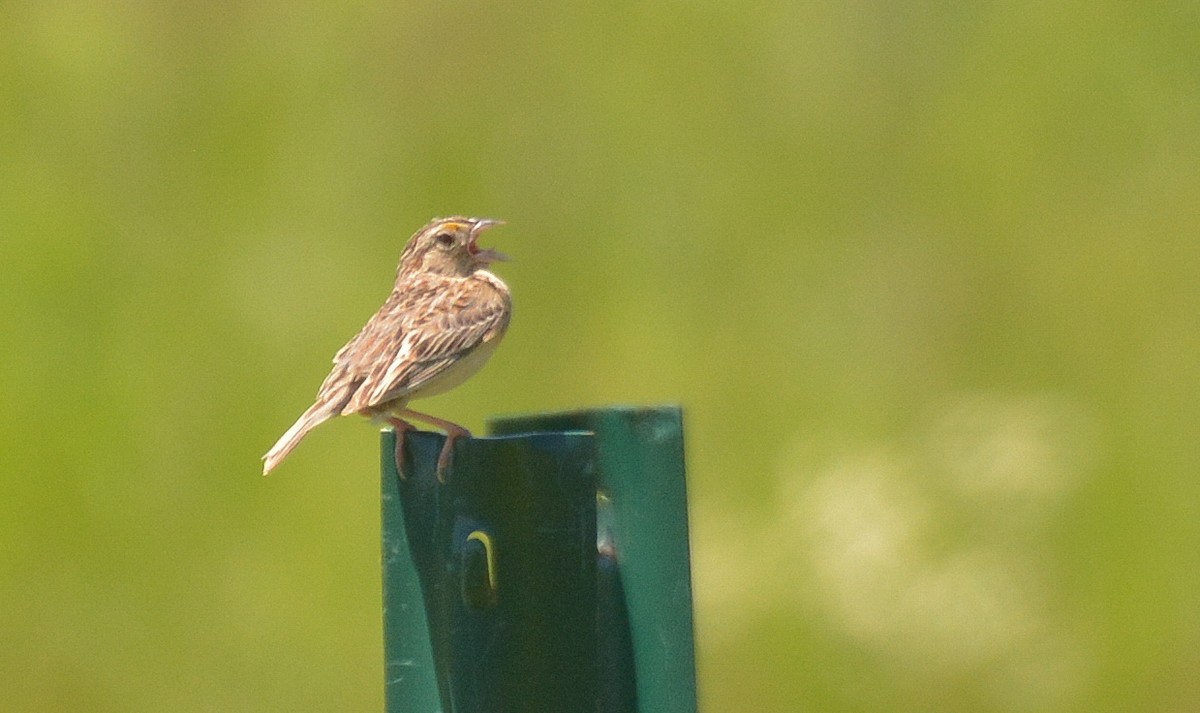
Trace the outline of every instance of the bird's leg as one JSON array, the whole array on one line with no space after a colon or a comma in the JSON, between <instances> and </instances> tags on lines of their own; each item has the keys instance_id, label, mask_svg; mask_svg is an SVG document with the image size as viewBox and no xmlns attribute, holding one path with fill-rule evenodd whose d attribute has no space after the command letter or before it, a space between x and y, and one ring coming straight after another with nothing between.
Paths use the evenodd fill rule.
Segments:
<instances>
[{"instance_id":1,"label":"bird's leg","mask_svg":"<svg viewBox=\"0 0 1200 713\"><path fill-rule=\"evenodd\" d=\"M462 437L471 437L470 432L465 429L455 431L452 430L447 432L447 436L437 462L437 477L439 482L445 484L445 475L449 468L453 453L453 447L456 440Z\"/></svg>"},{"instance_id":2,"label":"bird's leg","mask_svg":"<svg viewBox=\"0 0 1200 713\"><path fill-rule=\"evenodd\" d=\"M469 430L457 424L426 414L405 408L404 415L436 426L446 432L446 439L437 462L437 478L440 483L445 483L445 475L449 468L452 459L454 442L460 438L473 436Z\"/></svg>"},{"instance_id":3,"label":"bird's leg","mask_svg":"<svg viewBox=\"0 0 1200 713\"><path fill-rule=\"evenodd\" d=\"M398 475L401 480L405 480L406 477L403 466L403 453L406 433L413 428L411 424L399 418L394 417L390 417L386 420L393 428L395 436L394 459Z\"/></svg>"}]
</instances>

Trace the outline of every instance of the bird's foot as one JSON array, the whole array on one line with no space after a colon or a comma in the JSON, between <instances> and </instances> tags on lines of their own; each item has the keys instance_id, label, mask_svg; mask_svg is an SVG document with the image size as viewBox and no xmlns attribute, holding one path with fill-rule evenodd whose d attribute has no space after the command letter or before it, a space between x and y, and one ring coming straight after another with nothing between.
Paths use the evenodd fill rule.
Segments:
<instances>
[{"instance_id":1,"label":"bird's foot","mask_svg":"<svg viewBox=\"0 0 1200 713\"><path fill-rule=\"evenodd\" d=\"M472 435L469 430L455 423L427 414L409 409L405 409L402 415L434 425L446 432L446 439L437 462L436 471L438 482L444 484L446 480L446 475L450 467L453 455L454 442L458 439L463 437L470 438Z\"/></svg>"},{"instance_id":2,"label":"bird's foot","mask_svg":"<svg viewBox=\"0 0 1200 713\"><path fill-rule=\"evenodd\" d=\"M398 476L402 481L407 479L404 469L403 462L403 456L406 434L412 428L411 424L397 418L389 418L388 421L393 428L395 435L394 460Z\"/></svg>"},{"instance_id":3,"label":"bird's foot","mask_svg":"<svg viewBox=\"0 0 1200 713\"><path fill-rule=\"evenodd\" d=\"M446 484L446 475L452 462L454 445L455 441L460 438L470 438L472 434L465 428L455 426L452 428L446 428L447 432L446 439L439 455L436 468L436 472L439 483ZM444 429L447 426L443 424Z\"/></svg>"}]
</instances>

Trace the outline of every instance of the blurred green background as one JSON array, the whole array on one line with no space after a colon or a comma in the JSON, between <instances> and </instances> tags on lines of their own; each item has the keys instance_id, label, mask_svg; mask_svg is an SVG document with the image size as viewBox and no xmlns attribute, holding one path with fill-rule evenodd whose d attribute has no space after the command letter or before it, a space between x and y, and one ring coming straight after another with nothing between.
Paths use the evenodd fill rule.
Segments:
<instances>
[{"instance_id":1,"label":"blurred green background","mask_svg":"<svg viewBox=\"0 0 1200 713\"><path fill-rule=\"evenodd\" d=\"M1200 337L1200 7L1193 3L629 3L560 9L533 3L50 2L0 4L0 434L0 708L16 711L382 711L377 440L368 424L347 418L318 429L270 479L259 478L260 456L309 403L333 355L385 298L403 241L433 215L462 213L507 219L488 241L516 258L498 269L516 294L514 327L490 365L469 384L422 407L477 428L488 415L615 403L682 402L687 413L701 705L709 711L1200 711Z\"/></svg>"}]
</instances>

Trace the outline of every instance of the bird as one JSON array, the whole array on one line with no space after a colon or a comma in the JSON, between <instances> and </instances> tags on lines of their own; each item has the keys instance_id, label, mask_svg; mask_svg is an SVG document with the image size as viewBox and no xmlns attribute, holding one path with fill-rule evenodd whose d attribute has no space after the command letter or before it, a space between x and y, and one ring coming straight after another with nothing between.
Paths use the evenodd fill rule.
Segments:
<instances>
[{"instance_id":1,"label":"bird","mask_svg":"<svg viewBox=\"0 0 1200 713\"><path fill-rule=\"evenodd\" d=\"M488 269L493 262L509 260L502 252L479 247L477 240L482 232L504 223L500 220L457 216L434 219L412 235L401 254L393 289L383 304L358 333L335 354L332 369L319 388L314 402L263 456L263 476L269 474L313 428L338 415L360 414L396 430L395 458L398 473L403 477L402 455L405 433L413 427L407 419L417 420L442 429L448 434L437 462L437 478L444 483L455 440L472 435L458 424L407 408L410 401L443 393L464 382L484 365L506 332L513 312L509 287Z\"/></svg>"}]
</instances>

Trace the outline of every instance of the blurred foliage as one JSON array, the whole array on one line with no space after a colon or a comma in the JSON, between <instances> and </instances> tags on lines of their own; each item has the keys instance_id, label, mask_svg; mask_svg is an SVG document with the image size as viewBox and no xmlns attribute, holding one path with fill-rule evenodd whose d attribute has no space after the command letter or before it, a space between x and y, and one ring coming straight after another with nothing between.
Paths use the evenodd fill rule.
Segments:
<instances>
[{"instance_id":1,"label":"blurred foliage","mask_svg":"<svg viewBox=\"0 0 1200 713\"><path fill-rule=\"evenodd\" d=\"M517 297L514 327L490 366L468 385L423 406L476 427L487 415L610 403L680 402L687 408L702 705L706 711L1182 711L1200 708L1200 407L1200 219L1200 11L1195 3L622 3L557 9L531 3L49 2L0 4L0 399L0 679L9 711L381 710L376 441L368 425L348 419L319 429L269 480L258 478L259 456L309 402L334 352L384 298L404 239L431 216L461 212L507 219L490 240L517 260L500 268Z\"/></svg>"}]
</instances>

